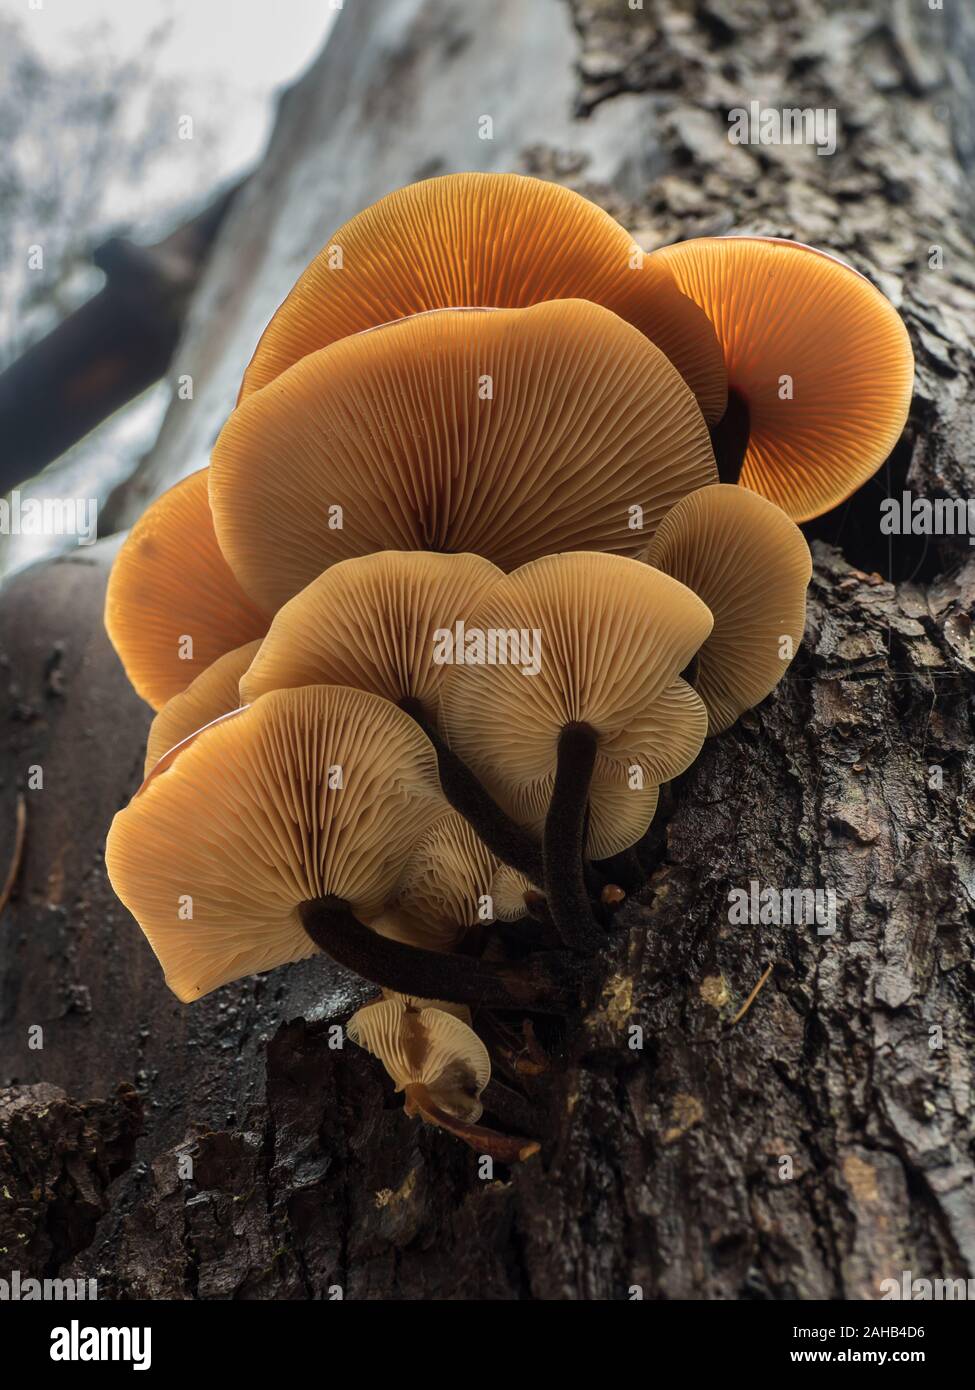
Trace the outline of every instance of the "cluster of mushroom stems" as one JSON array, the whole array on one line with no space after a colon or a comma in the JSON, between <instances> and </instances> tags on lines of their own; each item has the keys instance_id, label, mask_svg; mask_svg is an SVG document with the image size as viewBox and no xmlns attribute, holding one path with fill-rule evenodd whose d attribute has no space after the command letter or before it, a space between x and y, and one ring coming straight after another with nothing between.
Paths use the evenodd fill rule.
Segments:
<instances>
[{"instance_id":1,"label":"cluster of mushroom stems","mask_svg":"<svg viewBox=\"0 0 975 1390\"><path fill-rule=\"evenodd\" d=\"M801 643L811 562L798 523L844 501L887 457L905 422L914 370L905 327L864 276L818 250L766 237L701 238L645 255L604 211L564 187L518 176L465 174L433 179L393 194L346 223L305 271L264 332L209 464L155 501L129 535L111 574L105 624L135 689L155 708L141 787L109 831L107 862L114 888L141 925L177 997L188 1002L236 979L323 952L383 991L349 1020L348 1035L381 1060L413 1113L507 1162L528 1156L538 1144L479 1126L492 1061L477 1028L497 1014L568 1013L624 902L644 885L659 790L691 767L706 739L722 733L780 682Z\"/></svg>"}]
</instances>

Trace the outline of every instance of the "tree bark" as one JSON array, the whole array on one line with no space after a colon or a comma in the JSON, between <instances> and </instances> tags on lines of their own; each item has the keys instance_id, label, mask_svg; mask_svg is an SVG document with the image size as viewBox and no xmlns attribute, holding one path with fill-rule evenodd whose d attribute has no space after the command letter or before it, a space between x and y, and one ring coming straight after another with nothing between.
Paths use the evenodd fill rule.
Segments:
<instances>
[{"instance_id":1,"label":"tree bark","mask_svg":"<svg viewBox=\"0 0 975 1390\"><path fill-rule=\"evenodd\" d=\"M129 1082L141 1098L145 1125L130 1168L103 1124L104 1213L70 1241L19 1242L38 1269L98 1277L101 1295L174 1298L352 1298L627 1299L637 1285L645 1298L877 1298L884 1277L975 1277L972 1093L975 888L972 731L974 559L964 540L881 537L878 502L888 494L973 494L975 268L966 191L975 149L971 13L897 3L873 17L828 0L713 3L511 0L460 8L440 0L349 6L324 56L288 103L267 161L234 208L215 248L179 359L208 362L192 412L169 420L154 454L117 504L123 516L204 455L263 319L328 231L386 187L452 167L509 167L563 179L598 199L648 245L734 228L794 236L840 254L872 276L903 312L918 356L917 390L907 433L877 481L813 527L815 564L806 637L798 659L774 695L707 747L673 793L660 855L646 893L625 908L576 1015L495 1050L502 1082L521 1091L542 1153L488 1180L469 1149L407 1117L376 1063L330 1030L371 992L322 958L230 986L188 1008L169 997L146 944L107 884L101 854L109 819L137 786L148 714L129 690L100 628L108 546L20 575L0 606L3 825L23 788L28 812L25 858L1 928L0 1052L12 1094L0 1099L0 1159L25 1133L5 1120L43 1081L64 1089L75 1114ZM838 151L729 145L727 111L750 102L837 108ZM836 890L836 934L809 927L730 925L728 891L751 884ZM477 118L494 113L495 143L477 141ZM37 1229L37 1202L24 1189L17 1210ZM24 790L35 765L44 767L44 790ZM42 1051L28 1044L35 1023L44 1026Z\"/></svg>"}]
</instances>

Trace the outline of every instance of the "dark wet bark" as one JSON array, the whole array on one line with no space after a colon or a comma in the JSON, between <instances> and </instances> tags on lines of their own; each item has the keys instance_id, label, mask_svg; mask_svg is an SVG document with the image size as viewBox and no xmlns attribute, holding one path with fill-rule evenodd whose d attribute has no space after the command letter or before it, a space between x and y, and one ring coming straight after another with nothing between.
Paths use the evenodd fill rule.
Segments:
<instances>
[{"instance_id":1,"label":"dark wet bark","mask_svg":"<svg viewBox=\"0 0 975 1390\"><path fill-rule=\"evenodd\" d=\"M127 688L99 628L105 557L88 553L18 579L0 606L3 821L8 826L29 765L44 765L44 790L29 792L26 852L14 899L0 922L2 1081L26 1090L42 1080L67 1090L73 1114L129 1081L141 1096L146 1125L131 1167L102 1193L109 1204L85 1250L52 1243L42 1260L99 1276L103 1292L167 1297L350 1298L625 1298L634 1284L649 1298L875 1297L885 1276L975 1276L972 965L975 880L972 727L974 562L968 545L880 536L878 504L887 491L973 493L975 264L964 197L975 149L970 20L963 7L889 6L875 17L823 0L708 5L645 0L644 10L577 0L580 111L556 147L516 131L498 163L565 178L598 197L649 244L734 227L798 236L853 259L901 305L918 355L918 388L908 433L878 481L819 524L806 643L780 690L706 750L677 789L648 892L625 906L578 1015L528 1032L490 1025L501 1082L524 1097L542 1153L485 1181L472 1153L445 1134L407 1118L375 1063L329 1033L368 993L322 958L227 988L189 1008L169 996L143 938L110 892L100 858L108 821L137 785L148 714ZM371 71L387 142L429 96L425 62L469 73L501 5L470 9L402 0L415 15L396 69ZM838 153L730 147L725 111L753 98L838 108ZM750 883L836 890L837 930L729 924L728 891ZM573 152L615 120L621 148L641 129L648 157L602 183ZM272 218L268 174L232 219L224 256L236 254L247 216ZM306 90L291 107L315 142L314 92ZM746 1014L735 1017L770 964L773 970ZM43 1052L28 1049L28 1028L45 1027ZM943 247L943 270L929 268L929 247ZM213 275L232 273L217 244ZM193 1181L180 1176L180 1155L193 1158ZM402 165L398 182L429 172ZM550 17L549 48L564 41Z\"/></svg>"},{"instance_id":2,"label":"dark wet bark","mask_svg":"<svg viewBox=\"0 0 975 1390\"><path fill-rule=\"evenodd\" d=\"M130 1166L141 1124L141 1104L133 1088L124 1082L109 1099L77 1103L56 1086L43 1083L0 1090L0 1248L4 1278L15 1267L24 1279L56 1277L72 1258L91 1244L98 1222L111 1205L108 1190L113 1180Z\"/></svg>"}]
</instances>

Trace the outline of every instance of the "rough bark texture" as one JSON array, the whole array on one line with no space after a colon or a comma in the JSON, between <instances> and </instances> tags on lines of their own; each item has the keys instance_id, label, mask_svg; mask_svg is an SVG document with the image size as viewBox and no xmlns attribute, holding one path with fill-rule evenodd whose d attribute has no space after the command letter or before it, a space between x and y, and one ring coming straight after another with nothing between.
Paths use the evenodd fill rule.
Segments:
<instances>
[{"instance_id":1,"label":"rough bark texture","mask_svg":"<svg viewBox=\"0 0 975 1390\"><path fill-rule=\"evenodd\" d=\"M897 2L872 16L830 0L710 4L578 0L570 12L554 0L458 7L441 0L399 0L342 14L331 50L287 103L270 157L230 216L199 296L181 358L207 364L192 413L170 418L155 454L118 503L122 516L204 455L262 320L331 226L389 186L444 167L514 167L563 178L600 199L648 245L733 226L795 236L841 253L873 276L905 314L919 362L915 405L907 435L879 480L818 525L809 622L801 656L775 695L707 749L674 793L659 862L643 903L630 905L579 1015L497 1055L532 1107L542 1155L486 1181L468 1149L406 1118L376 1064L329 1032L367 992L321 959L227 988L187 1009L168 996L146 945L107 885L100 855L108 820L136 787L148 714L127 688L99 627L108 547L20 576L1 605L4 825L31 764L44 767L44 790L27 792L27 854L0 935L4 971L0 1039L8 1092L0 1106L0 1164L30 1173L22 1146L39 1081L65 1089L65 1130L93 1177L70 1241L43 1233L50 1205L19 1180L16 1199L38 1268L98 1276L102 1295L194 1298L462 1298L625 1298L636 1284L647 1298L873 1298L885 1276L975 1276L972 1092L975 887L972 733L974 561L966 544L880 537L878 502L888 492L972 494L975 270L964 191L975 151L970 13ZM726 111L756 98L768 105L836 107L838 151L729 145ZM728 890L752 881L836 890L838 930L728 924ZM131 1168L101 1195L128 1152L106 1101L125 1082L141 1096L146 1125ZM498 139L478 148L476 118L494 112ZM110 1204L84 1250L79 1235L102 1200ZM768 966L772 971L746 1014L735 1017ZM44 1050L28 1047L28 1028L44 1025ZM944 247L943 269L929 268L929 247Z\"/></svg>"}]
</instances>

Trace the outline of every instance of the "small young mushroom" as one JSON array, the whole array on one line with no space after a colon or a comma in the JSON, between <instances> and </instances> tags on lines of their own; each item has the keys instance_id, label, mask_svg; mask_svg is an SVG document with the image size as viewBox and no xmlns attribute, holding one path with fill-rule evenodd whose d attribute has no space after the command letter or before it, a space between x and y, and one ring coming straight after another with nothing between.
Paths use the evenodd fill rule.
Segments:
<instances>
[{"instance_id":1,"label":"small young mushroom","mask_svg":"<svg viewBox=\"0 0 975 1390\"><path fill-rule=\"evenodd\" d=\"M468 1026L472 1025L472 1016L470 1008L464 1004L458 1004L443 1000L422 998L412 995L398 993L395 991L383 989L382 994L383 999L396 1000L400 1001L409 1008L418 1011L428 1007L442 1011L453 1016Z\"/></svg>"},{"instance_id":2,"label":"small young mushroom","mask_svg":"<svg viewBox=\"0 0 975 1390\"><path fill-rule=\"evenodd\" d=\"M717 479L708 431L693 396L665 355L629 324L597 305L571 299L520 309L459 309L424 313L337 341L300 359L264 390L247 397L228 419L212 454L210 496L219 543L241 583L265 611L275 611L337 561L386 549L474 553L506 570L552 551L586 549L640 554L663 516L683 495Z\"/></svg>"},{"instance_id":3,"label":"small young mushroom","mask_svg":"<svg viewBox=\"0 0 975 1390\"><path fill-rule=\"evenodd\" d=\"M531 676L512 664L452 667L441 689L443 721L451 745L514 818L528 825L543 821L544 889L553 920L566 943L585 950L596 942L583 864L585 848L596 858L606 858L639 841L653 817L659 783L677 776L697 755L706 733L706 711L697 694L679 677L711 630L711 612L690 589L651 567L619 556L580 552L538 559L502 579L482 601L471 620L479 627L535 631L540 638L539 670Z\"/></svg>"},{"instance_id":4,"label":"small young mushroom","mask_svg":"<svg viewBox=\"0 0 975 1390\"><path fill-rule=\"evenodd\" d=\"M865 277L835 257L798 243L769 237L733 236L693 239L652 253L672 271L679 286L703 308L716 328L728 370L729 407L713 434L721 481L740 483L777 503L794 521L809 520L838 505L873 475L890 454L907 420L914 375L913 355L905 326L892 305Z\"/></svg>"},{"instance_id":5,"label":"small young mushroom","mask_svg":"<svg viewBox=\"0 0 975 1390\"><path fill-rule=\"evenodd\" d=\"M346 336L414 313L456 306L520 308L555 299L584 299L605 306L645 334L667 355L690 386L708 422L721 418L727 396L724 364L712 326L696 304L678 290L664 262L643 255L630 235L601 208L559 184L518 175L474 172L433 177L394 192L346 222L310 264L268 324L243 379L241 399L264 387L300 358Z\"/></svg>"},{"instance_id":6,"label":"small young mushroom","mask_svg":"<svg viewBox=\"0 0 975 1390\"><path fill-rule=\"evenodd\" d=\"M259 638L221 656L195 678L185 690L171 697L157 714L150 727L148 738L144 773L146 777L164 754L182 744L188 737L220 717L240 707L243 702L239 693L240 678L248 668L261 645Z\"/></svg>"},{"instance_id":7,"label":"small young mushroom","mask_svg":"<svg viewBox=\"0 0 975 1390\"><path fill-rule=\"evenodd\" d=\"M367 926L391 899L415 841L445 813L433 747L413 720L381 697L342 687L316 686L267 693L250 706L214 721L160 760L129 806L115 815L105 854L113 888L141 925L176 995L186 1003L232 980L322 951L370 981L406 993L507 1007L569 1008L572 995L552 973L557 964L538 957L514 969L423 949L381 936Z\"/></svg>"},{"instance_id":8,"label":"small young mushroom","mask_svg":"<svg viewBox=\"0 0 975 1390\"><path fill-rule=\"evenodd\" d=\"M784 675L801 641L805 623L806 592L811 575L811 556L803 535L777 506L744 487L721 484L698 490L681 501L659 527L646 555L647 562L691 588L711 608L715 626L698 651L689 680L706 705L711 736L728 728L746 710L760 703Z\"/></svg>"},{"instance_id":9,"label":"small young mushroom","mask_svg":"<svg viewBox=\"0 0 975 1390\"><path fill-rule=\"evenodd\" d=\"M454 1134L476 1151L509 1163L524 1159L539 1151L535 1141L502 1135L476 1124L483 1112L481 1096L490 1079L491 1069L488 1051L469 1025L453 1014L408 997L397 996L363 1007L348 1021L347 1036L378 1058L405 1097L405 1111Z\"/></svg>"},{"instance_id":10,"label":"small young mushroom","mask_svg":"<svg viewBox=\"0 0 975 1390\"><path fill-rule=\"evenodd\" d=\"M114 563L107 588L105 619L107 632L137 693L157 710L186 687L219 657L265 633L270 619L245 595L224 558L215 536L208 498L208 470L204 468L175 485L151 505L131 530Z\"/></svg>"},{"instance_id":11,"label":"small young mushroom","mask_svg":"<svg viewBox=\"0 0 975 1390\"><path fill-rule=\"evenodd\" d=\"M503 922L515 922L527 916L533 908L539 908L544 902L544 894L526 876L507 865L501 864L496 868L491 885L491 894L497 919Z\"/></svg>"}]
</instances>

